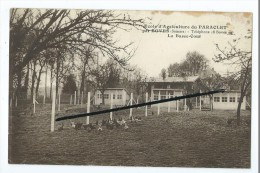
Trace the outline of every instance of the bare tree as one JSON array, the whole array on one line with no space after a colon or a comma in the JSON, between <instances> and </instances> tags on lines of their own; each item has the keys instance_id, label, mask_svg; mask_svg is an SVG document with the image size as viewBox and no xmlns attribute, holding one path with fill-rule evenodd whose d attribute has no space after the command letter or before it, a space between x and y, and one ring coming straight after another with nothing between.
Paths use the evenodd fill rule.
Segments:
<instances>
[{"instance_id":1,"label":"bare tree","mask_svg":"<svg viewBox=\"0 0 260 173\"><path fill-rule=\"evenodd\" d=\"M216 54L214 60L216 62L222 62L227 63L234 66L236 70L230 74L231 78L229 79L234 80L238 80L240 83L240 98L238 103L237 112L237 125L240 125L241 119L240 115L241 109L241 105L243 101L243 100L247 93L251 85L252 64L252 51L250 50L243 50L239 48L239 42L240 38L236 39L235 38L232 42L228 42L228 47L224 48L221 48L217 43L216 46L217 50L220 52L217 56ZM250 41L251 35L251 30L248 30L248 35L242 39L246 39L243 41Z\"/></svg>"},{"instance_id":2,"label":"bare tree","mask_svg":"<svg viewBox=\"0 0 260 173\"><path fill-rule=\"evenodd\" d=\"M127 30L129 28L121 26L130 26L138 29L142 29L144 25L144 19L134 19L123 17L123 14L118 14L114 11L102 10L88 10L80 11L40 9L12 9L10 16L10 88L13 89L13 81L16 81L17 90L19 91L21 87L23 75L22 73L24 68L29 62L38 57L38 54L49 49L56 49L70 51L84 51L85 45L91 45L96 48L104 54L120 63L125 63L134 53L134 49L129 47L133 44L131 43L121 46L117 46L117 41L114 41L113 36L117 29Z\"/></svg>"}]
</instances>

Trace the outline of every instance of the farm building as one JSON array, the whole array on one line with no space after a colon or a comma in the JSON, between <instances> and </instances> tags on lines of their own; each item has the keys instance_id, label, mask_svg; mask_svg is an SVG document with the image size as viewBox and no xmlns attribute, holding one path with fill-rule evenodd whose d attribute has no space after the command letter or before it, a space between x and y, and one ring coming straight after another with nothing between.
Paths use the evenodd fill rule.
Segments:
<instances>
[{"instance_id":1,"label":"farm building","mask_svg":"<svg viewBox=\"0 0 260 173\"><path fill-rule=\"evenodd\" d=\"M194 87L199 81L199 76L189 76L187 77L169 77L164 79L160 78L154 79L153 78L151 82L148 82L149 94L151 97L151 101L152 101L169 98L169 97L173 97L185 95L192 92ZM177 102L171 102L170 105L171 108L176 109L177 107ZM184 107L184 100L180 100L178 104L180 107ZM168 103L162 103L161 102L160 107L168 107ZM190 103L186 103L187 106ZM155 106L157 105L151 105L153 106L151 107Z\"/></svg>"},{"instance_id":2,"label":"farm building","mask_svg":"<svg viewBox=\"0 0 260 173\"><path fill-rule=\"evenodd\" d=\"M129 95L125 88L107 88L104 93L104 104L106 105L110 105L111 101L111 94L113 94L113 105L117 105L121 106L127 104L127 102L129 99ZM102 95L100 90L97 90L95 93L95 105L98 105L102 104Z\"/></svg>"},{"instance_id":3,"label":"farm building","mask_svg":"<svg viewBox=\"0 0 260 173\"><path fill-rule=\"evenodd\" d=\"M240 91L238 90L230 90L223 93L218 93L213 95L213 109L231 109L229 110L237 109L238 104L240 97ZM242 110L245 110L246 108L246 97L244 97L243 100L241 107Z\"/></svg>"},{"instance_id":4,"label":"farm building","mask_svg":"<svg viewBox=\"0 0 260 173\"><path fill-rule=\"evenodd\" d=\"M189 76L187 77L169 77L164 79L160 78L154 79L150 82L148 82L149 92L150 97L151 95L151 101L169 98L170 97L182 96L183 95L199 92L201 85L201 76ZM237 110L238 102L240 98L240 89L233 89L228 87L226 92L214 94L212 98L213 104L213 109L232 110ZM201 98L201 104L202 108L210 109L211 108L210 104L210 100L209 96L203 96L198 98L188 99L186 101L187 109L192 105L193 108L199 108L200 104L200 98ZM174 101L170 103L170 108L173 110L176 110L178 105L180 110L185 108L185 100L180 100L178 104ZM244 98L241 107L242 110L246 110L247 102L245 96ZM169 105L168 103L161 103L159 107L163 107L167 108ZM152 105L152 107L156 107L156 105Z\"/></svg>"}]
</instances>

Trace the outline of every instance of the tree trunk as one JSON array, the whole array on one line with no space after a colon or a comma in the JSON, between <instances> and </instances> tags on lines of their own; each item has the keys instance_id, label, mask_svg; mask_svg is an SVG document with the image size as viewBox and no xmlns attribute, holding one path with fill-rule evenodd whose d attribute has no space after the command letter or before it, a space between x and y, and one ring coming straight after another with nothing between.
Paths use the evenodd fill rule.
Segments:
<instances>
[{"instance_id":1,"label":"tree trunk","mask_svg":"<svg viewBox=\"0 0 260 173\"><path fill-rule=\"evenodd\" d=\"M50 70L51 74L50 81L50 98L52 98L52 84L53 70L53 65L51 65L51 69Z\"/></svg>"},{"instance_id":2,"label":"tree trunk","mask_svg":"<svg viewBox=\"0 0 260 173\"><path fill-rule=\"evenodd\" d=\"M39 71L36 85L36 94L38 97L39 93L38 92L39 88L40 80L41 82L41 77L43 66L42 66Z\"/></svg>"},{"instance_id":3,"label":"tree trunk","mask_svg":"<svg viewBox=\"0 0 260 173\"><path fill-rule=\"evenodd\" d=\"M243 101L240 101L244 99L241 99L241 96L238 104L237 111L237 125L240 126L241 119L240 115L242 102Z\"/></svg>"},{"instance_id":4,"label":"tree trunk","mask_svg":"<svg viewBox=\"0 0 260 173\"><path fill-rule=\"evenodd\" d=\"M31 89L31 101L33 101L34 89L35 82L36 72L36 61L34 61L33 64L32 80Z\"/></svg>"},{"instance_id":5,"label":"tree trunk","mask_svg":"<svg viewBox=\"0 0 260 173\"><path fill-rule=\"evenodd\" d=\"M28 86L29 84L29 73L30 69L29 68L29 64L27 64L27 70L24 84L25 91L25 95L27 99Z\"/></svg>"},{"instance_id":6,"label":"tree trunk","mask_svg":"<svg viewBox=\"0 0 260 173\"><path fill-rule=\"evenodd\" d=\"M45 78L45 89L44 96L47 97L47 77L48 65L46 64Z\"/></svg>"},{"instance_id":7,"label":"tree trunk","mask_svg":"<svg viewBox=\"0 0 260 173\"><path fill-rule=\"evenodd\" d=\"M56 97L58 95L59 81L59 77L60 63L60 53L57 57L56 68Z\"/></svg>"}]
</instances>

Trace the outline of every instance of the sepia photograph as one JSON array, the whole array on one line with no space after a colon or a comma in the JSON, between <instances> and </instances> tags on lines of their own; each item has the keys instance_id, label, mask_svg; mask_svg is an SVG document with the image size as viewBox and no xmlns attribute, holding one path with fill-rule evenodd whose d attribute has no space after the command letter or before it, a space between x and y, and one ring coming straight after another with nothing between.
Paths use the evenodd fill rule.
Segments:
<instances>
[{"instance_id":1,"label":"sepia photograph","mask_svg":"<svg viewBox=\"0 0 260 173\"><path fill-rule=\"evenodd\" d=\"M252 88L252 44L253 14L249 12L178 11L119 10L97 9L56 9L34 8L11 8L9 18L9 95L8 164L123 166L144 167L212 168L228 168L251 169L251 120Z\"/></svg>"}]
</instances>

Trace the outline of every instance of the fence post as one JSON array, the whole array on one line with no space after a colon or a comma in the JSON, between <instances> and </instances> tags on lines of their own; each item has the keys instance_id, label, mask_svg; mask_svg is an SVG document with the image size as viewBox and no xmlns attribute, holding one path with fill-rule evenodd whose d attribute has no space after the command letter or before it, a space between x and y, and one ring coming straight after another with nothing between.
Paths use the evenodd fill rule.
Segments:
<instances>
[{"instance_id":1,"label":"fence post","mask_svg":"<svg viewBox=\"0 0 260 173\"><path fill-rule=\"evenodd\" d=\"M87 105L87 113L90 113L90 92L88 92ZM87 116L86 124L89 124L89 116Z\"/></svg>"},{"instance_id":2,"label":"fence post","mask_svg":"<svg viewBox=\"0 0 260 173\"><path fill-rule=\"evenodd\" d=\"M186 99L185 97L184 102L184 111L186 111L187 110Z\"/></svg>"},{"instance_id":3,"label":"fence post","mask_svg":"<svg viewBox=\"0 0 260 173\"><path fill-rule=\"evenodd\" d=\"M33 108L34 106L33 112L35 115L35 92L33 92Z\"/></svg>"},{"instance_id":4,"label":"fence post","mask_svg":"<svg viewBox=\"0 0 260 173\"><path fill-rule=\"evenodd\" d=\"M17 101L18 103L17 97L16 95L15 106L16 108L17 106Z\"/></svg>"},{"instance_id":5,"label":"fence post","mask_svg":"<svg viewBox=\"0 0 260 173\"><path fill-rule=\"evenodd\" d=\"M58 111L60 111L60 92L58 95Z\"/></svg>"},{"instance_id":6,"label":"fence post","mask_svg":"<svg viewBox=\"0 0 260 173\"><path fill-rule=\"evenodd\" d=\"M130 105L132 105L133 97L133 93L131 93L130 98ZM132 108L130 108L130 113L129 118L133 117L132 116Z\"/></svg>"},{"instance_id":7,"label":"fence post","mask_svg":"<svg viewBox=\"0 0 260 173\"><path fill-rule=\"evenodd\" d=\"M82 90L81 97L81 109L83 106L83 92Z\"/></svg>"},{"instance_id":8,"label":"fence post","mask_svg":"<svg viewBox=\"0 0 260 173\"><path fill-rule=\"evenodd\" d=\"M179 112L179 100L177 100L177 112Z\"/></svg>"},{"instance_id":9,"label":"fence post","mask_svg":"<svg viewBox=\"0 0 260 173\"><path fill-rule=\"evenodd\" d=\"M77 96L77 103L79 106L80 102L80 91L78 91L77 94L78 98Z\"/></svg>"},{"instance_id":10,"label":"fence post","mask_svg":"<svg viewBox=\"0 0 260 173\"><path fill-rule=\"evenodd\" d=\"M14 98L10 97L10 108L12 108L12 99Z\"/></svg>"},{"instance_id":11,"label":"fence post","mask_svg":"<svg viewBox=\"0 0 260 173\"><path fill-rule=\"evenodd\" d=\"M170 102L168 102L168 114L170 111ZM168 98L170 98L170 96L172 95L168 94Z\"/></svg>"},{"instance_id":12,"label":"fence post","mask_svg":"<svg viewBox=\"0 0 260 173\"><path fill-rule=\"evenodd\" d=\"M76 105L76 92L75 90L74 97L74 105Z\"/></svg>"},{"instance_id":13,"label":"fence post","mask_svg":"<svg viewBox=\"0 0 260 173\"><path fill-rule=\"evenodd\" d=\"M72 103L72 94L70 97L70 106Z\"/></svg>"},{"instance_id":14,"label":"fence post","mask_svg":"<svg viewBox=\"0 0 260 173\"><path fill-rule=\"evenodd\" d=\"M147 110L148 106L146 105L145 108L145 115L147 118ZM146 91L146 103L148 102L148 93Z\"/></svg>"},{"instance_id":15,"label":"fence post","mask_svg":"<svg viewBox=\"0 0 260 173\"><path fill-rule=\"evenodd\" d=\"M201 102L202 101L201 98L202 98L201 95L199 101L200 99L200 106L199 104L200 108L200 112L201 110L201 105L202 107ZM200 92L201 94L201 89Z\"/></svg>"},{"instance_id":16,"label":"fence post","mask_svg":"<svg viewBox=\"0 0 260 173\"><path fill-rule=\"evenodd\" d=\"M45 99L46 99L44 94L43 99L43 104L45 104Z\"/></svg>"},{"instance_id":17,"label":"fence post","mask_svg":"<svg viewBox=\"0 0 260 173\"><path fill-rule=\"evenodd\" d=\"M111 97L110 100L110 109L114 108L113 107L113 93L111 93L110 96ZM113 118L113 112L111 110L110 115L110 119L112 122Z\"/></svg>"},{"instance_id":18,"label":"fence post","mask_svg":"<svg viewBox=\"0 0 260 173\"><path fill-rule=\"evenodd\" d=\"M197 96L196 99L196 109L198 107L197 102Z\"/></svg>"},{"instance_id":19,"label":"fence post","mask_svg":"<svg viewBox=\"0 0 260 173\"><path fill-rule=\"evenodd\" d=\"M54 90L52 97L53 95L52 102L52 107L51 122L51 132L54 132L54 128L55 114L55 108L56 94Z\"/></svg>"},{"instance_id":20,"label":"fence post","mask_svg":"<svg viewBox=\"0 0 260 173\"><path fill-rule=\"evenodd\" d=\"M160 113L160 104L159 102L157 106L158 106L157 114L159 115ZM161 100L161 97L160 92L159 90L158 100Z\"/></svg>"}]
</instances>

